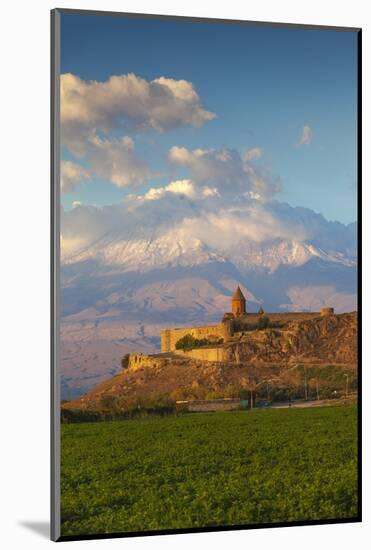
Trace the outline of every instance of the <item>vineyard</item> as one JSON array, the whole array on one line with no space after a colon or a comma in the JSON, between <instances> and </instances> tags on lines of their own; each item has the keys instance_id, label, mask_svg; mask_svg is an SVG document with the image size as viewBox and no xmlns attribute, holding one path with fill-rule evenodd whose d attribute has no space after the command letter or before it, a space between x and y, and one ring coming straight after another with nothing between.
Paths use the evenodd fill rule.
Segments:
<instances>
[{"instance_id":1,"label":"vineyard","mask_svg":"<svg viewBox=\"0 0 371 550\"><path fill-rule=\"evenodd\" d=\"M189 528L216 526L350 518L357 516L357 413L355 405L301 409L263 410L192 414L156 418L62 425L61 511L62 515L62 536L72 535Z\"/></svg>"}]
</instances>

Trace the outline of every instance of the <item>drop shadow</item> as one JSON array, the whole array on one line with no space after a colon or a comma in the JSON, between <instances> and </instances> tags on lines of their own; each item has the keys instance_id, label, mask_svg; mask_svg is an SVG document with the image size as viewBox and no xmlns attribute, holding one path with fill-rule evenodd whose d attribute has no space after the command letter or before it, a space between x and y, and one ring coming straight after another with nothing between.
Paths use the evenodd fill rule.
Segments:
<instances>
[{"instance_id":1,"label":"drop shadow","mask_svg":"<svg viewBox=\"0 0 371 550\"><path fill-rule=\"evenodd\" d=\"M50 524L49 522L37 521L21 521L17 523L23 527L32 531L37 534L43 538L47 538L48 540L50 537Z\"/></svg>"}]
</instances>

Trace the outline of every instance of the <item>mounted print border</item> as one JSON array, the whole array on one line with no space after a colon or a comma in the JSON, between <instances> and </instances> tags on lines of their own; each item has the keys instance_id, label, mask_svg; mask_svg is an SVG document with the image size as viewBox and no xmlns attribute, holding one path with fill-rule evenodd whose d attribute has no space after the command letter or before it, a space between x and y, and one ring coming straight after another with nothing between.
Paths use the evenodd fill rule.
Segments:
<instances>
[{"instance_id":1,"label":"mounted print border","mask_svg":"<svg viewBox=\"0 0 371 550\"><path fill-rule=\"evenodd\" d=\"M62 9L54 9L51 20L51 539L60 541L356 522L362 519L361 423L362 390L361 353L362 192L361 29L342 27ZM339 40L347 35L355 37L352 52ZM333 59L327 49L333 40L341 47ZM309 515L299 516L298 502Z\"/></svg>"}]
</instances>

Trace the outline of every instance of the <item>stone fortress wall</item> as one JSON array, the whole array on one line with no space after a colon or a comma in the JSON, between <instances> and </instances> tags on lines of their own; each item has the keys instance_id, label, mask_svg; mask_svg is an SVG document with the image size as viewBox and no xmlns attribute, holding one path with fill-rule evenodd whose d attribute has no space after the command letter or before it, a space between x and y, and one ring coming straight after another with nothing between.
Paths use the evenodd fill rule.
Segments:
<instances>
[{"instance_id":1,"label":"stone fortress wall","mask_svg":"<svg viewBox=\"0 0 371 550\"><path fill-rule=\"evenodd\" d=\"M136 370L143 367L154 367L158 364L162 364L164 361L154 359L154 358L148 355L144 355L139 353L135 353L129 354L128 364L127 367L132 371Z\"/></svg>"},{"instance_id":2,"label":"stone fortress wall","mask_svg":"<svg viewBox=\"0 0 371 550\"><path fill-rule=\"evenodd\" d=\"M175 350L172 352L180 356L185 356L192 359L204 361L219 362L223 362L228 361L228 354L223 344L218 346L212 346L196 348L188 351L179 350Z\"/></svg>"},{"instance_id":3,"label":"stone fortress wall","mask_svg":"<svg viewBox=\"0 0 371 550\"><path fill-rule=\"evenodd\" d=\"M238 286L232 300L232 312L225 313L221 322L216 324L190 327L169 328L161 331L161 352L153 355L133 354L128 355L128 366L132 371L144 367L156 368L176 363L183 364L191 360L205 361L221 363L239 362L252 359L257 352L262 356L271 354L279 359L281 354L286 352L284 348L287 343L277 342L273 350L268 346L270 342L265 340L267 334L263 331L259 331L259 322L264 317L268 318L270 329L277 329L288 328L291 322L306 321L316 318L334 315L334 308L324 307L318 312L292 312L266 313L261 309L256 313L250 313L246 312L245 298ZM208 344L186 351L176 348L177 342L186 335L190 335L199 340L206 339ZM268 341L272 335L268 336Z\"/></svg>"},{"instance_id":4,"label":"stone fortress wall","mask_svg":"<svg viewBox=\"0 0 371 550\"><path fill-rule=\"evenodd\" d=\"M198 339L207 338L205 339L214 340L225 339L226 335L226 326L222 323L218 323L220 324L193 327L181 328L165 329L161 331L161 353L176 351L176 343L183 337L189 334Z\"/></svg>"},{"instance_id":5,"label":"stone fortress wall","mask_svg":"<svg viewBox=\"0 0 371 550\"><path fill-rule=\"evenodd\" d=\"M206 338L211 341L222 339L226 343L235 334L245 329L248 330L249 326L257 324L262 315L258 313L245 313L239 316L235 319L228 319L218 324L184 328L172 328L161 330L161 353L166 353L173 352L188 356L197 359L202 359L214 361L223 361L225 355L222 348L217 346L211 346L200 348L196 348L188 352L184 352L181 350L176 350L176 343L183 337L189 334L198 339ZM318 312L303 312L265 313L270 322L286 324L292 321L300 321L309 320L321 316L327 316L335 314L333 308L323 308Z\"/></svg>"},{"instance_id":6,"label":"stone fortress wall","mask_svg":"<svg viewBox=\"0 0 371 550\"><path fill-rule=\"evenodd\" d=\"M127 367L130 371L134 371L138 369L145 368L161 368L167 365L179 364L183 364L188 361L188 359L179 355L179 358L172 353L168 353L147 355L139 353L133 353L128 355L128 360Z\"/></svg>"}]
</instances>

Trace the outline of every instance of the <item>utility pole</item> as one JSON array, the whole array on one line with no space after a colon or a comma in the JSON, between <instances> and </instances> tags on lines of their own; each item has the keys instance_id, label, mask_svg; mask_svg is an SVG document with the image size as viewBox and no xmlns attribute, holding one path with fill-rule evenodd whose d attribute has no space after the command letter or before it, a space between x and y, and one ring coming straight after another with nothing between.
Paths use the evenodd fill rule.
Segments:
<instances>
[{"instance_id":1,"label":"utility pole","mask_svg":"<svg viewBox=\"0 0 371 550\"><path fill-rule=\"evenodd\" d=\"M346 388L345 392L346 398L348 395L348 380L349 376L347 373L343 375L346 377Z\"/></svg>"}]
</instances>

